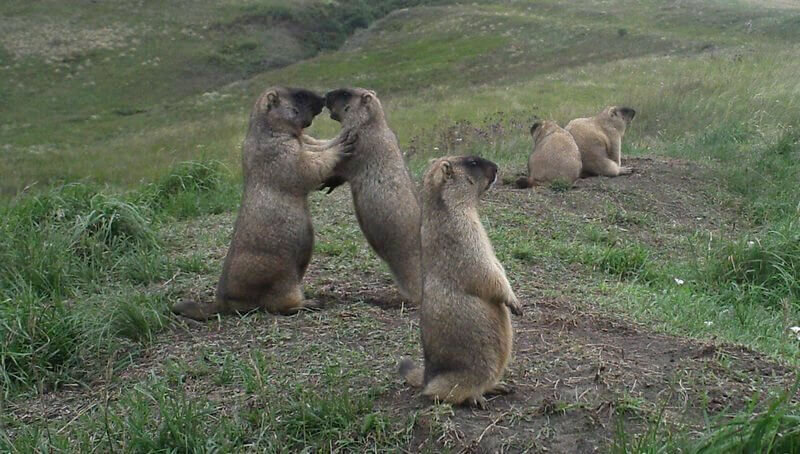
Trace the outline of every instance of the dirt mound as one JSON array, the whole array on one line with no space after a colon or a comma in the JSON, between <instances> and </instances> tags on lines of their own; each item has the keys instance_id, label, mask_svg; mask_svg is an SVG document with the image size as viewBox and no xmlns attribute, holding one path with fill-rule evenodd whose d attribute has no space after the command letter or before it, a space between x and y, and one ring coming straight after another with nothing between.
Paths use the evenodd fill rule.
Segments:
<instances>
[{"instance_id":1,"label":"dirt mound","mask_svg":"<svg viewBox=\"0 0 800 454\"><path fill-rule=\"evenodd\" d=\"M721 346L662 335L624 320L589 312L565 302L547 301L538 303L536 311L515 323L516 335L515 355L507 377L517 390L514 394L492 398L488 412L464 408L455 409L446 439L435 442L482 452L517 452L526 450L569 453L602 450L613 437L617 424L623 424L631 433L662 413L666 423L703 427L703 414L715 415L724 410L741 410L754 390L790 384L791 370L740 347ZM427 404L411 390L403 389L392 398L396 406L412 401L412 408L422 408ZM435 446L424 428L435 424L436 415L425 415L419 423L416 443Z\"/></svg>"}]
</instances>

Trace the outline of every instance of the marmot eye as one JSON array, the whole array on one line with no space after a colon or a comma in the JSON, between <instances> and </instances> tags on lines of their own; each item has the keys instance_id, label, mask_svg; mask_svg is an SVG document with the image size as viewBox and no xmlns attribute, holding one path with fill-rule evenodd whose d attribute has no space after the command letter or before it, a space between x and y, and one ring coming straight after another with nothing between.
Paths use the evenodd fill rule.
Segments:
<instances>
[{"instance_id":1,"label":"marmot eye","mask_svg":"<svg viewBox=\"0 0 800 454\"><path fill-rule=\"evenodd\" d=\"M478 165L477 161L475 160L471 160L470 162L470 166L475 167Z\"/></svg>"},{"instance_id":2,"label":"marmot eye","mask_svg":"<svg viewBox=\"0 0 800 454\"><path fill-rule=\"evenodd\" d=\"M345 112L348 112L350 108L349 104L348 106L347 104L344 109Z\"/></svg>"}]
</instances>

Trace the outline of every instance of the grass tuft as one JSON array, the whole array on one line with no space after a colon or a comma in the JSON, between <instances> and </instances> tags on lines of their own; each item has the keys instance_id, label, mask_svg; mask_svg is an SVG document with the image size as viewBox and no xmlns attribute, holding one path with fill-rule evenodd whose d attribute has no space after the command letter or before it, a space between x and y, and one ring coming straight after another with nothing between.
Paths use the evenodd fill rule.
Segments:
<instances>
[{"instance_id":1,"label":"grass tuft","mask_svg":"<svg viewBox=\"0 0 800 454\"><path fill-rule=\"evenodd\" d=\"M762 403L756 397L751 400L748 409L730 418L720 417L718 421L703 431L699 438L692 440L683 433L677 435L668 430L663 411L658 417L651 421L643 432L638 434L630 434L622 421L617 424L611 452L619 454L640 453L735 454L757 453L770 454L785 454L800 453L800 408L792 399L797 390L796 386ZM759 403L765 408L758 412Z\"/></svg>"},{"instance_id":2,"label":"grass tuft","mask_svg":"<svg viewBox=\"0 0 800 454\"><path fill-rule=\"evenodd\" d=\"M0 265L0 291L11 297L20 289L31 288L37 295L59 297L74 295L77 284L94 281L130 250L156 250L159 243L150 225L150 208L132 203L117 196L97 192L96 188L81 184L70 184L41 195L22 199L17 204L11 204L0 209L3 220L0 226L0 254L4 259Z\"/></svg>"},{"instance_id":3,"label":"grass tuft","mask_svg":"<svg viewBox=\"0 0 800 454\"><path fill-rule=\"evenodd\" d=\"M564 251L570 260L588 265L594 269L621 279L649 282L656 280L659 275L650 257L650 252L645 246L635 243L627 244L613 244L572 247Z\"/></svg>"},{"instance_id":4,"label":"grass tuft","mask_svg":"<svg viewBox=\"0 0 800 454\"><path fill-rule=\"evenodd\" d=\"M81 326L71 307L60 301L49 301L30 290L0 302L0 391L3 396L8 396L15 385L22 384L40 391L45 391L60 384L69 377L70 370L79 364L82 336Z\"/></svg>"},{"instance_id":5,"label":"grass tuft","mask_svg":"<svg viewBox=\"0 0 800 454\"><path fill-rule=\"evenodd\" d=\"M142 293L131 295L123 295L117 299L112 309L111 321L115 334L135 341L152 342L155 338L156 334L165 328L169 322L168 313L168 303L163 294L155 295Z\"/></svg>"},{"instance_id":6,"label":"grass tuft","mask_svg":"<svg viewBox=\"0 0 800 454\"><path fill-rule=\"evenodd\" d=\"M723 290L722 294L732 303L748 301L774 308L782 309L784 301L800 301L800 227L796 220L789 220L763 230L761 234L748 235L736 240L726 243L711 251L704 265L698 269L698 279L710 287Z\"/></svg>"},{"instance_id":7,"label":"grass tuft","mask_svg":"<svg viewBox=\"0 0 800 454\"><path fill-rule=\"evenodd\" d=\"M232 179L229 171L222 162L215 160L208 161L190 161L179 164L167 175L156 183L147 186L141 190L139 196L140 202L150 206L162 215L178 219L186 219L205 214L218 214L229 210L235 207L240 194L238 185Z\"/></svg>"}]
</instances>

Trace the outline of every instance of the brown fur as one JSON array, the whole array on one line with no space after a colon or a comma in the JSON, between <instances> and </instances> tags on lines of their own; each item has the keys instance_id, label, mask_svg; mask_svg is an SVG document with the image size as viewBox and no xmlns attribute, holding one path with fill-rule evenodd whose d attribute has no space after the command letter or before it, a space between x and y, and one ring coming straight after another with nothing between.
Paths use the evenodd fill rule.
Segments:
<instances>
[{"instance_id":1,"label":"brown fur","mask_svg":"<svg viewBox=\"0 0 800 454\"><path fill-rule=\"evenodd\" d=\"M353 131L357 135L354 156L337 167L334 177L328 181L330 187L349 181L357 220L368 242L378 256L388 264L401 294L413 304L418 304L421 299L421 281L419 239L420 208L414 184L409 173L394 133L389 127L380 101L374 92L358 88L333 90L326 95L326 107L331 111L331 118L341 122L344 129Z\"/></svg>"},{"instance_id":2,"label":"brown fur","mask_svg":"<svg viewBox=\"0 0 800 454\"><path fill-rule=\"evenodd\" d=\"M423 275L423 299L420 314L420 321L424 358L424 371L408 359L400 363L400 372L410 385L423 386L423 395L454 404L466 403L485 407L485 394L511 392L507 386L499 383L510 359L512 346L512 330L509 313L522 314L522 308L513 291L481 223L477 208L479 198L497 178L497 166L491 162L477 157L445 157L434 161L424 176L422 199L423 213L421 227Z\"/></svg>"},{"instance_id":3,"label":"brown fur","mask_svg":"<svg viewBox=\"0 0 800 454\"><path fill-rule=\"evenodd\" d=\"M611 177L632 173L632 169L621 165L621 142L627 127L636 115L635 110L627 107L610 106L594 117L575 119L569 122L565 129L572 135L581 153L582 165L582 177L593 176L597 175Z\"/></svg>"},{"instance_id":4,"label":"brown fur","mask_svg":"<svg viewBox=\"0 0 800 454\"><path fill-rule=\"evenodd\" d=\"M307 90L274 87L265 91L259 98L252 109L249 128L243 144L244 191L230 246L224 261L222 274L218 283L215 301L207 304L185 300L172 307L173 312L197 320L205 320L217 313L238 313L261 309L274 313L289 314L312 304L304 300L301 281L311 257L313 245L313 230L306 195L321 184L352 148L345 138L346 134L322 147L313 150L301 141L302 131L322 109L323 98Z\"/></svg>"},{"instance_id":5,"label":"brown fur","mask_svg":"<svg viewBox=\"0 0 800 454\"><path fill-rule=\"evenodd\" d=\"M571 184L581 176L581 155L572 136L553 121L546 120L544 121L536 121L531 128L531 133L533 141L533 149L528 162L528 177L522 177L517 182L517 187L524 188L560 181Z\"/></svg>"}]
</instances>

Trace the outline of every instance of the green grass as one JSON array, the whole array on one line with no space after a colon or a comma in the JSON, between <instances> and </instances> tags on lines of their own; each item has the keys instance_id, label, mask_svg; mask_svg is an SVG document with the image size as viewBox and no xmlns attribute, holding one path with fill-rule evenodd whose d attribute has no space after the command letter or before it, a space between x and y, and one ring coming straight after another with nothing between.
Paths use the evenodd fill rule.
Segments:
<instances>
[{"instance_id":1,"label":"green grass","mask_svg":"<svg viewBox=\"0 0 800 454\"><path fill-rule=\"evenodd\" d=\"M129 193L113 194L95 186L77 183L56 187L45 193L19 198L2 208L0 255L3 259L0 268L0 369L3 395L8 395L26 389L49 389L66 380L81 379L87 358L94 364L126 347L121 338L148 342L169 323L165 315L167 300L164 290L144 290L150 284L167 281L180 269L204 269L194 258L173 263L164 253L158 231L158 225L191 216L216 213L233 206L239 191L216 162L189 162L179 166L160 181ZM86 299L100 299L102 305L87 304Z\"/></svg>"},{"instance_id":2,"label":"green grass","mask_svg":"<svg viewBox=\"0 0 800 454\"><path fill-rule=\"evenodd\" d=\"M88 9L79 1L58 2L50 0L34 4L18 0L3 3L0 10L3 16L0 67L3 107L0 113L5 146L0 172L7 176L0 185L0 193L7 197L36 182L46 186L88 178L96 181L132 185L162 177L165 170L182 161L224 156L229 151L234 163L242 131L237 112L252 101L220 89L272 68L279 68L337 47L357 29L363 28L394 9L419 3L414 0L386 0L367 2L363 0L281 2L244 0L221 5L211 1L193 2L183 0L157 6L107 2ZM216 144L209 130L221 127L217 117L210 121L208 114L213 111L221 115L237 115L235 127L227 129ZM158 143L146 148L135 142L142 140L149 141L162 135ZM197 133L188 132L189 123L194 123Z\"/></svg>"},{"instance_id":3,"label":"green grass","mask_svg":"<svg viewBox=\"0 0 800 454\"><path fill-rule=\"evenodd\" d=\"M218 33L219 23L246 23L253 18L269 18L276 2L260 7L245 1L241 6L222 8L199 5L182 22L163 25L177 40L169 46L131 44L114 51L99 49L93 63L68 80L34 54L6 67L0 74L8 83L8 104L18 108L3 112L5 143L3 191L9 195L34 182L42 184L85 178L124 186L161 178L165 170L186 159L220 159L238 174L239 149L251 100L267 85L278 83L300 85L322 90L353 83L376 89L387 105L393 126L404 146L419 135L430 145L431 135L457 121L479 122L499 109L524 122L534 113L563 121L590 113L610 102L635 104L642 114L630 134L638 147L654 145L638 137L657 137L668 144L688 131L699 132L712 122L736 124L756 111L758 124L778 124L797 107L790 75L797 71L792 47L765 25L785 20L779 12L713 3L692 4L705 14L697 16L682 8L667 10L654 18L650 12L657 4L624 1L598 16L592 3L568 9L549 2L533 8L522 5L449 6L417 8L386 18L378 33L367 34L341 51L327 54L226 86L230 71L215 69L225 79L194 84L184 78L195 71L185 58L204 58L220 40L242 39L245 44L229 46L248 49L254 41L246 27ZM159 24L148 9L109 5L94 18L125 17L136 38L144 41L148 35L137 28ZM376 18L401 2L386 1L370 5L363 13ZM738 20L766 24L752 33L723 24ZM36 18L51 10L9 5L9 10ZM335 123L321 119L314 130L323 135L334 134ZM294 18L300 28L326 7ZM362 10L359 1L347 2L339 14ZM709 43L721 50L713 54L695 52ZM158 57L163 61L158 68L141 64ZM362 21L357 20L336 36L342 36ZM70 61L65 64L73 71L82 63ZM630 31L623 38L617 35L621 26ZM676 26L676 17L688 21ZM342 39L323 39L336 44ZM605 43L599 53L596 43Z\"/></svg>"},{"instance_id":4,"label":"green grass","mask_svg":"<svg viewBox=\"0 0 800 454\"><path fill-rule=\"evenodd\" d=\"M773 225L755 234L724 245L707 258L704 269L700 270L699 277L708 287L729 288L739 294L735 299L746 304L760 304L778 309L797 300L800 295L800 230L796 221L790 220L785 222Z\"/></svg>"},{"instance_id":5,"label":"green grass","mask_svg":"<svg viewBox=\"0 0 800 454\"><path fill-rule=\"evenodd\" d=\"M200 363L172 362L167 364L163 377L152 376L130 388L112 402L106 401L75 420L67 433L38 425L19 429L13 438L0 428L0 447L6 453L38 448L59 451L70 449L82 452L101 447L110 451L137 452L213 452L243 449L271 452L293 452L300 449L331 451L389 450L409 440L414 416L401 420L375 408L374 399L381 390L376 387L363 393L353 393L348 387L354 377L363 372L338 363L335 357L329 355L321 370L306 370L315 382L300 379L275 383L275 373L287 367L274 358L256 350L249 355L220 357L206 351ZM235 409L215 397L204 397L190 390L195 379L209 375L216 375L215 385L229 398L240 402ZM246 399L241 401L237 389L244 389Z\"/></svg>"},{"instance_id":6,"label":"green grass","mask_svg":"<svg viewBox=\"0 0 800 454\"><path fill-rule=\"evenodd\" d=\"M663 412L649 424L644 432L633 436L627 432L622 422L618 423L615 440L611 452L620 454L637 453L646 453L651 454L670 453L712 454L721 453L800 453L800 408L791 400L797 389L796 386L778 395L765 398L756 395L751 401L748 410L731 418L712 422L707 430L694 440L688 439L685 434L671 432L664 420Z\"/></svg>"}]
</instances>

